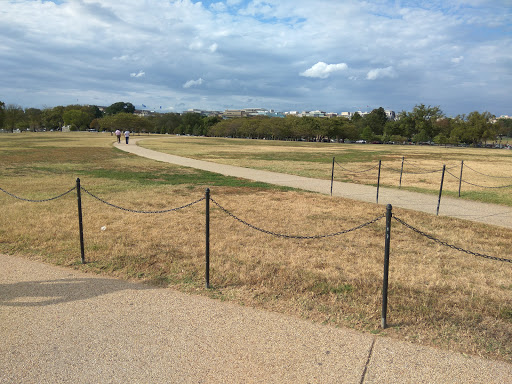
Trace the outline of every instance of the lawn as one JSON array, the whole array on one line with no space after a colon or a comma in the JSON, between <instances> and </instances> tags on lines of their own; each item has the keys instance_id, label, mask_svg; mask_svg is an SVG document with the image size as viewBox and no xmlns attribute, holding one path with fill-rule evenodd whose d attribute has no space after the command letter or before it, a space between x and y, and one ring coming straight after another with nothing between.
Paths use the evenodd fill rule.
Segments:
<instances>
[{"instance_id":1,"label":"lawn","mask_svg":"<svg viewBox=\"0 0 512 384\"><path fill-rule=\"evenodd\" d=\"M385 229L382 206L250 182L137 157L113 148L115 137L100 133L47 133L2 134L1 147L0 189L29 200L42 200L57 196L73 188L78 177L81 181L86 265L80 262L76 190L52 201L34 202L17 199L0 191L0 253L18 255L95 273L129 279L279 312L332 326L341 326L426 345L512 362L512 264L461 252L434 242L395 221L392 226L387 329L380 329L382 279ZM491 159L498 164L510 162L509 151L496 152L496 158L474 149L420 148L421 153L401 152L399 146L369 146L265 142L234 140L160 137L156 140L144 140L143 145L181 155L236 164L252 164L258 158L262 165L292 173L303 173L302 164L309 164L311 174L324 168L329 178L334 155L345 166L366 167L378 159L400 162L402 156L425 167L424 160L438 165L445 161L443 151L452 151L452 165L463 159L476 169L502 176L507 171L486 165ZM395 217L441 240L479 254L511 259L512 230L398 209L394 209ZM204 197L206 188L211 188L211 201L210 246L210 289L205 289L205 200L176 211L162 213L136 213L132 211L160 211L185 206Z\"/></svg>"}]
</instances>

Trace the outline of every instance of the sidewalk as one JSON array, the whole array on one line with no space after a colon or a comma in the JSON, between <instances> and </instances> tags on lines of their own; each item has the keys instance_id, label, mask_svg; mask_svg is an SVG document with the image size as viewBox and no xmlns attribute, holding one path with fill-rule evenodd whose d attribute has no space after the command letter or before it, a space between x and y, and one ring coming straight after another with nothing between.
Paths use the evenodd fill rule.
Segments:
<instances>
[{"instance_id":1,"label":"sidewalk","mask_svg":"<svg viewBox=\"0 0 512 384\"><path fill-rule=\"evenodd\" d=\"M121 150L151 159L218 173L223 175L242 178L326 194L330 194L331 180L314 179L291 175L221 164L181 157L150 150L136 145L138 138L131 145L115 144ZM478 222L512 229L512 207L501 206L454 198L442 197L439 213L440 216L446 216ZM394 207L397 207L424 212L436 215L438 196L424 194L395 189L380 187L379 192L379 204L384 205L390 204ZM367 202L376 203L376 187L340 182L334 182L332 195Z\"/></svg>"},{"instance_id":2,"label":"sidewalk","mask_svg":"<svg viewBox=\"0 0 512 384\"><path fill-rule=\"evenodd\" d=\"M345 329L315 324L296 318L173 291L84 273L12 256L0 255L0 379L0 383L278 383L458 383L508 383L512 377L512 365L420 346Z\"/></svg>"}]
</instances>

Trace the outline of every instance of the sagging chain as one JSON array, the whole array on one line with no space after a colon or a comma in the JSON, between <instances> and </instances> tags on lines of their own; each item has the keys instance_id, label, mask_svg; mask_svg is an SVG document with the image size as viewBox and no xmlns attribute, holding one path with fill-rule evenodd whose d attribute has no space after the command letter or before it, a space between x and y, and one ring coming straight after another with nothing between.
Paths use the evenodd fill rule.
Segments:
<instances>
[{"instance_id":1,"label":"sagging chain","mask_svg":"<svg viewBox=\"0 0 512 384\"><path fill-rule=\"evenodd\" d=\"M156 214L165 213L169 212L176 211L189 207L198 203L206 199L203 197L195 201L180 207L170 209L153 211L136 210L130 209L115 205L104 200L85 189L86 188L80 187L83 191L95 199L105 204L117 209L123 210L128 212L146 214Z\"/></svg>"},{"instance_id":2,"label":"sagging chain","mask_svg":"<svg viewBox=\"0 0 512 384\"><path fill-rule=\"evenodd\" d=\"M50 198L37 200L24 198L17 196L7 191L0 187L0 191L1 191L12 197L23 201L30 202L46 202L58 199L68 194L76 189L76 186L69 190L57 196Z\"/></svg>"},{"instance_id":3,"label":"sagging chain","mask_svg":"<svg viewBox=\"0 0 512 384\"><path fill-rule=\"evenodd\" d=\"M378 165L372 167L364 170L359 171L355 171L347 169L342 166L336 161L334 162L342 169L348 172L355 173L362 173L370 171L374 169L378 168Z\"/></svg>"},{"instance_id":4,"label":"sagging chain","mask_svg":"<svg viewBox=\"0 0 512 384\"><path fill-rule=\"evenodd\" d=\"M225 213L234 219L243 224L257 231L277 237L291 239L298 239L302 240L311 239L318 239L337 236L361 229L374 223L385 217L385 215L382 215L372 220L360 225L350 229L344 230L334 233L323 235L302 236L294 235L282 234L274 232L257 227L247 222L233 214L223 207L217 202L212 198L209 199L220 209Z\"/></svg>"},{"instance_id":5,"label":"sagging chain","mask_svg":"<svg viewBox=\"0 0 512 384\"><path fill-rule=\"evenodd\" d=\"M501 258L487 255L476 252L471 251L448 243L444 241L438 239L433 236L426 233L416 228L405 222L399 218L393 215L393 219L399 223L422 236L423 236L439 244L453 249L467 254L488 259L498 261L512 263L512 259Z\"/></svg>"},{"instance_id":6,"label":"sagging chain","mask_svg":"<svg viewBox=\"0 0 512 384\"><path fill-rule=\"evenodd\" d=\"M448 171L446 171L448 174L466 184L481 188L493 189L508 188L512 187L512 185L494 186L484 186L476 184L463 180L460 179L460 178Z\"/></svg>"},{"instance_id":7,"label":"sagging chain","mask_svg":"<svg viewBox=\"0 0 512 384\"><path fill-rule=\"evenodd\" d=\"M492 178L498 178L511 179L512 177L512 176L495 176L486 174L478 171L472 168L465 163L464 162L464 167L469 169L478 174Z\"/></svg>"}]
</instances>

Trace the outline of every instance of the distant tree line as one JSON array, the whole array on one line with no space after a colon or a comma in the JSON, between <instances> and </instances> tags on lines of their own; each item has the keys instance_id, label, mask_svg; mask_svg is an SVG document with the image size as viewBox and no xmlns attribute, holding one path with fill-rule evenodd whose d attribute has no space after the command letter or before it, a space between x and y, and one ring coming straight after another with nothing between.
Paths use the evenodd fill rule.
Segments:
<instances>
[{"instance_id":1,"label":"distant tree line","mask_svg":"<svg viewBox=\"0 0 512 384\"><path fill-rule=\"evenodd\" d=\"M181 114L175 113L160 113L143 116L134 115L135 108L131 103L117 102L101 111L97 106L72 105L41 109L31 108L24 109L18 105L6 104L0 101L0 128L13 132L17 129L24 131L61 130L63 126L69 126L71 130L80 130L113 131L117 129L140 133L179 134L187 135L288 140L325 141L364 140L368 142L434 142L438 144L476 144L495 141L505 136L512 137L512 119L499 119L494 123L495 117L488 112L473 112L453 118L446 117L438 106L417 105L411 112L401 111L395 120L389 120L383 108L378 108L363 116L356 113L349 119L344 117L322 118L288 116L283 118L260 116L229 119L225 120L217 116L203 116L190 112Z\"/></svg>"},{"instance_id":2,"label":"distant tree line","mask_svg":"<svg viewBox=\"0 0 512 384\"><path fill-rule=\"evenodd\" d=\"M321 141L364 140L368 142L409 142L420 143L424 142L440 144L454 144L465 143L475 145L482 142L493 141L505 136L512 137L512 119L500 119L493 124L495 117L488 112L481 113L476 112L451 118L446 117L438 107L426 106L422 104L414 107L413 111L409 112L401 111L395 120L389 120L386 115L385 110L381 107L364 116L355 113L350 120L344 117L322 118L288 116L283 119L263 117L230 119L222 121L210 128L208 134L212 136L269 139L286 139L312 141Z\"/></svg>"}]
</instances>

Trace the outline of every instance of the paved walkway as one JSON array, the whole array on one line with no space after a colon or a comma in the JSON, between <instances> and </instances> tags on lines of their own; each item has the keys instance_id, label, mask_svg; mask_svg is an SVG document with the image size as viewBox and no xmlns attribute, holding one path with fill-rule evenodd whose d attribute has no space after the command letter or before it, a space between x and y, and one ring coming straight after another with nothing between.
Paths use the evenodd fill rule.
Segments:
<instances>
[{"instance_id":1,"label":"paved walkway","mask_svg":"<svg viewBox=\"0 0 512 384\"><path fill-rule=\"evenodd\" d=\"M0 255L0 383L293 383L352 384L367 383L509 383L512 377L512 365L416 345L345 329L315 324L295 318L174 291L84 273L12 256Z\"/></svg>"},{"instance_id":2,"label":"paved walkway","mask_svg":"<svg viewBox=\"0 0 512 384\"><path fill-rule=\"evenodd\" d=\"M155 151L136 145L137 141L142 139L137 138L128 144L115 144L116 148L141 156L156 160L231 176L316 192L330 194L331 181L303 177L215 163L176 156ZM448 216L512 229L512 207L501 206L454 198L442 197L439 213L440 216ZM379 188L379 204L391 204L392 206L424 212L436 215L438 202L438 196L424 194L389 188ZM333 195L367 202L376 203L376 187L350 183L334 182L333 189Z\"/></svg>"}]
</instances>

